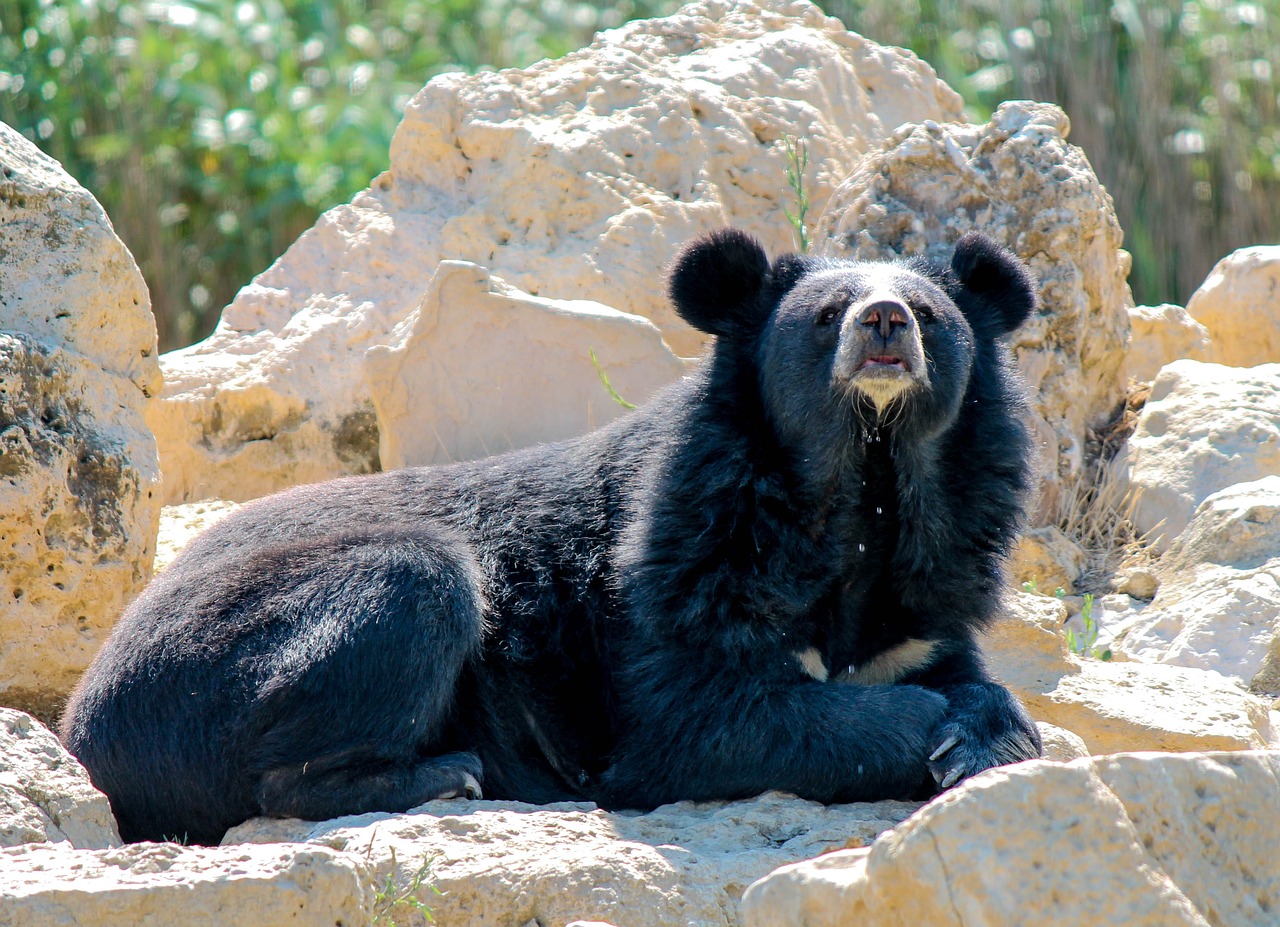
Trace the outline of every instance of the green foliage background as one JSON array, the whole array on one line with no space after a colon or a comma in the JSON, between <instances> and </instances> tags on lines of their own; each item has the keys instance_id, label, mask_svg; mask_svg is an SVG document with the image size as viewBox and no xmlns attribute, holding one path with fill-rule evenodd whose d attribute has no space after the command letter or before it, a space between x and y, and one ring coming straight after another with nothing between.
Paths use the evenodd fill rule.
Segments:
<instances>
[{"instance_id":1,"label":"green foliage background","mask_svg":"<svg viewBox=\"0 0 1280 927\"><path fill-rule=\"evenodd\" d=\"M163 350L189 343L208 332L235 291L275 258L328 207L348 200L386 165L389 142L405 103L431 76L447 69L520 66L585 45L595 30L675 9L675 0L223 0L0 0L0 119L26 133L99 198L140 265L151 289ZM873 40L912 48L964 95L977 121L1007 98L1034 98L1063 104L1073 122L1072 140L1083 147L1113 196L1135 261L1132 283L1138 302L1185 301L1217 259L1241 245L1277 240L1280 223L1280 125L1275 77L1280 70L1280 0L1236 4L1215 0L972 0L964 5L931 0L825 0L824 9Z\"/></svg>"},{"instance_id":2,"label":"green foliage background","mask_svg":"<svg viewBox=\"0 0 1280 927\"><path fill-rule=\"evenodd\" d=\"M98 198L137 261L150 288L163 351L207 335L236 291L286 249L325 209L348 200L386 166L391 137L407 102L432 76L446 70L519 65L566 53L590 41L594 32L675 4L651 0L576 2L572 0L55 0L0 0L0 120L22 130Z\"/></svg>"}]
</instances>

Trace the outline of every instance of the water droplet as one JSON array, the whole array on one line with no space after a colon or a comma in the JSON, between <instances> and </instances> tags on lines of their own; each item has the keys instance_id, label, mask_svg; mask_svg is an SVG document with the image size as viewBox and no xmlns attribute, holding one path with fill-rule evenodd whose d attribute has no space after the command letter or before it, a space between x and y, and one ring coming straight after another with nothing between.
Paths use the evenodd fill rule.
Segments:
<instances>
[{"instance_id":1,"label":"water droplet","mask_svg":"<svg viewBox=\"0 0 1280 927\"><path fill-rule=\"evenodd\" d=\"M858 546L859 552L865 552L865 544L861 543L860 542Z\"/></svg>"}]
</instances>

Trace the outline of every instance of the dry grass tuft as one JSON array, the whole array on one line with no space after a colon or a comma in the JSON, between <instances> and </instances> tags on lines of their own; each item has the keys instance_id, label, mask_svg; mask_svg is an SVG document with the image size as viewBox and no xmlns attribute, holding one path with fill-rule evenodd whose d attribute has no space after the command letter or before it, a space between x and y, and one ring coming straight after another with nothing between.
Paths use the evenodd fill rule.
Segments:
<instances>
[{"instance_id":1,"label":"dry grass tuft","mask_svg":"<svg viewBox=\"0 0 1280 927\"><path fill-rule=\"evenodd\" d=\"M1152 548L1150 533L1140 536L1131 518L1137 496L1129 492L1119 467L1112 463L1136 427L1138 416L1150 393L1150 383L1130 381L1128 394L1111 421L1089 436L1088 448L1091 462L1074 481L1063 488L1052 523L1086 552L1087 560L1085 568L1076 584L1077 592L1103 595L1112 592L1116 574L1137 567L1148 567L1159 558Z\"/></svg>"}]
</instances>

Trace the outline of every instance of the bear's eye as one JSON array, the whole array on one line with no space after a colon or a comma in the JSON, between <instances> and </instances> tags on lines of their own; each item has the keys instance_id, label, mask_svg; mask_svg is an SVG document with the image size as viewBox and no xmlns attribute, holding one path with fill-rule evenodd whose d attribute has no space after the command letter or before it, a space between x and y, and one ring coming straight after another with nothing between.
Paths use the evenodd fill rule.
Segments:
<instances>
[{"instance_id":1,"label":"bear's eye","mask_svg":"<svg viewBox=\"0 0 1280 927\"><path fill-rule=\"evenodd\" d=\"M921 304L917 304L912 306L913 311L921 324L931 323L935 321L935 317L933 312L927 305Z\"/></svg>"},{"instance_id":2,"label":"bear's eye","mask_svg":"<svg viewBox=\"0 0 1280 927\"><path fill-rule=\"evenodd\" d=\"M828 325L832 323L843 314L845 307L842 302L832 302L823 307L818 316L816 321L818 325Z\"/></svg>"}]
</instances>

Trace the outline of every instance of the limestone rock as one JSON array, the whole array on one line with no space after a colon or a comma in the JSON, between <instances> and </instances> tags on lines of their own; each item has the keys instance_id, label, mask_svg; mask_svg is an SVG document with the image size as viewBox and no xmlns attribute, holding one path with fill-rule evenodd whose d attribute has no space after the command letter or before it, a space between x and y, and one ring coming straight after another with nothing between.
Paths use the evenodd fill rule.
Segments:
<instances>
[{"instance_id":1,"label":"limestone rock","mask_svg":"<svg viewBox=\"0 0 1280 927\"><path fill-rule=\"evenodd\" d=\"M1066 607L1050 597L1019 594L1011 596L1007 616L982 640L987 661L995 675L1021 699L1034 719L1061 727L1081 737L1092 754L1140 750L1181 751L1194 750L1241 750L1265 748L1276 739L1266 702L1246 692L1236 681L1209 670L1159 664L1106 662L1069 653L1061 628L1066 619Z\"/></svg>"},{"instance_id":2,"label":"limestone rock","mask_svg":"<svg viewBox=\"0 0 1280 927\"><path fill-rule=\"evenodd\" d=\"M587 803L538 806L509 802L436 801L402 815L372 814L319 823L263 820L250 821L226 834L224 846L240 841L302 841L348 851L373 865L375 882L406 884L428 857L430 865L426 881L444 894L421 893L439 927L473 924L538 924L555 927L577 920L600 920L623 927L676 927L738 924L737 901L748 884L780 865L831 850L866 845L880 833L907 818L920 805L902 802L825 806L774 792L751 801L669 805L647 814L608 814Z\"/></svg>"},{"instance_id":3,"label":"limestone rock","mask_svg":"<svg viewBox=\"0 0 1280 927\"><path fill-rule=\"evenodd\" d=\"M1056 526L1049 525L1027 531L1020 537L1011 559L1010 572L1016 584L1030 583L1042 593L1048 593L1060 588L1070 594L1086 565L1086 553Z\"/></svg>"},{"instance_id":4,"label":"limestone rock","mask_svg":"<svg viewBox=\"0 0 1280 927\"><path fill-rule=\"evenodd\" d=\"M1212 360L1217 363L1237 367L1247 367L1280 362L1280 245L1264 245L1239 249L1217 263L1201 286L1188 300L1187 313L1208 330L1213 342Z\"/></svg>"},{"instance_id":5,"label":"limestone rock","mask_svg":"<svg viewBox=\"0 0 1280 927\"><path fill-rule=\"evenodd\" d=\"M1186 528L1198 506L1213 493L1239 483L1257 480L1280 472L1280 364L1238 368L1181 359L1166 366L1157 377L1127 448L1128 481L1134 498L1132 518L1139 533L1152 533L1157 548L1163 550Z\"/></svg>"},{"instance_id":6,"label":"limestone rock","mask_svg":"<svg viewBox=\"0 0 1280 927\"><path fill-rule=\"evenodd\" d=\"M1130 627L1139 622L1151 603L1125 593L1111 593L1092 597L1091 617L1096 627L1097 635L1093 650L1099 654L1111 648L1115 659L1122 660L1128 659L1127 655L1115 649L1116 641L1126 633ZM1064 601L1071 615L1064 627L1075 631L1079 642L1088 633L1083 617L1084 605L1083 597L1070 597Z\"/></svg>"},{"instance_id":7,"label":"limestone rock","mask_svg":"<svg viewBox=\"0 0 1280 927\"><path fill-rule=\"evenodd\" d=\"M156 348L156 332L147 289L134 260L115 233L105 213L93 196L17 131L0 122L0 330L24 332L49 345L62 347L81 355L100 369L128 379L147 396L160 393L161 377Z\"/></svg>"},{"instance_id":8,"label":"limestone rock","mask_svg":"<svg viewBox=\"0 0 1280 927\"><path fill-rule=\"evenodd\" d=\"M1115 648L1133 659L1211 669L1253 684L1267 661L1268 654L1280 646L1280 474L1254 482L1240 484L1210 495L1199 507L1189 526L1181 533L1159 563L1160 585L1156 598L1127 628ZM1261 679L1255 690L1280 694Z\"/></svg>"},{"instance_id":9,"label":"limestone rock","mask_svg":"<svg viewBox=\"0 0 1280 927\"><path fill-rule=\"evenodd\" d=\"M0 124L0 578L0 701L51 720L120 611L149 577L159 509L159 471L155 442L144 421L146 398L160 390L155 329L142 276L96 201L54 162L10 128Z\"/></svg>"},{"instance_id":10,"label":"limestone rock","mask_svg":"<svg viewBox=\"0 0 1280 927\"><path fill-rule=\"evenodd\" d=\"M1101 654L1112 645L1118 634L1124 633L1127 628L1149 604L1123 593L1113 593L1104 595L1067 595L1060 598L1067 611L1067 618L1063 624L1063 632L1075 632L1077 650L1089 646L1094 656ZM1089 632L1089 624L1093 624L1097 638L1089 645L1085 639ZM1086 623L1086 608L1089 619Z\"/></svg>"},{"instance_id":11,"label":"limestone rock","mask_svg":"<svg viewBox=\"0 0 1280 927\"><path fill-rule=\"evenodd\" d=\"M1163 304L1158 306L1145 306L1131 307L1128 311L1131 335L1126 358L1128 376L1141 381L1153 380L1163 366L1175 360L1186 358L1203 361L1213 360L1213 345L1207 328L1191 316L1185 308L1175 305Z\"/></svg>"},{"instance_id":12,"label":"limestone rock","mask_svg":"<svg viewBox=\"0 0 1280 927\"><path fill-rule=\"evenodd\" d=\"M472 459L544 441L573 437L612 419L625 411L602 384L602 373L623 401L638 403L683 373L683 363L666 347L657 328L647 320L592 302L543 299L516 291L477 265L445 260L438 267L420 304L393 333L391 346L369 349L365 371L378 421L379 457L384 468Z\"/></svg>"},{"instance_id":13,"label":"limestone rock","mask_svg":"<svg viewBox=\"0 0 1280 927\"><path fill-rule=\"evenodd\" d=\"M1159 578L1155 571L1146 566L1135 565L1118 574L1115 579L1115 587L1118 592L1126 594L1132 598L1149 601L1155 597L1159 587Z\"/></svg>"},{"instance_id":14,"label":"limestone rock","mask_svg":"<svg viewBox=\"0 0 1280 927\"><path fill-rule=\"evenodd\" d=\"M521 70L437 76L411 101L391 146L390 169L350 203L332 210L228 306L210 339L164 357L167 389L150 422L159 439L169 503L208 497L244 499L303 480L379 469L382 429L411 432L414 422L385 423L367 399L365 357L372 348L394 349L441 261L460 260L486 268L521 292L537 297L596 302L651 319L678 355L697 354L704 340L678 319L664 297L663 269L680 245L700 233L731 223L758 234L773 253L796 247L782 209L789 202L784 137L805 139L810 160L805 185L817 210L860 155L906 121L958 119L963 101L910 52L882 47L851 33L805 0L700 0L668 18L634 23L603 33L586 49ZM423 420L463 414L471 399L462 391L411 397ZM468 359L425 341L414 349L459 372ZM601 390L594 382L559 415L576 418ZM490 446L504 446L502 434L484 434L485 421L467 426ZM529 360L519 349L505 358L503 370L519 371ZM575 363L576 372L589 344L573 344ZM469 385L482 376L478 364L464 378Z\"/></svg>"},{"instance_id":15,"label":"limestone rock","mask_svg":"<svg viewBox=\"0 0 1280 927\"><path fill-rule=\"evenodd\" d=\"M163 507L161 511L154 566L156 573L168 566L195 537L241 507L236 503L220 500L205 500L200 502Z\"/></svg>"},{"instance_id":16,"label":"limestone rock","mask_svg":"<svg viewBox=\"0 0 1280 927\"><path fill-rule=\"evenodd\" d=\"M1080 660L1080 671L1062 676L1055 687L1042 694L1019 693L1032 715L1079 734L1093 755L1130 750L1186 751L1195 750L1242 750L1263 748L1276 741L1266 702L1245 692L1237 683L1214 672L1168 665Z\"/></svg>"},{"instance_id":17,"label":"limestone rock","mask_svg":"<svg viewBox=\"0 0 1280 927\"><path fill-rule=\"evenodd\" d=\"M1012 101L1001 105L986 126L927 123L901 127L887 143L870 151L831 197L814 236L817 251L864 259L885 259L900 255L919 255L946 262L959 235L972 229L987 232L1026 260L1040 284L1041 310L1012 336L1011 345L1030 388L1041 445L1042 515L1054 509L1064 481L1079 474L1084 463L1087 428L1105 423L1124 399L1123 362L1129 327L1128 255L1121 250L1122 235L1111 201L1080 149L1065 143L1069 122L1059 107Z\"/></svg>"},{"instance_id":18,"label":"limestone rock","mask_svg":"<svg viewBox=\"0 0 1280 927\"><path fill-rule=\"evenodd\" d=\"M1275 900L1280 890L1280 868L1275 864L1273 823L1280 811L1280 754L1260 752L1176 755L1133 754L1083 759L1066 764L1035 761L988 771L939 798L865 850L844 851L783 868L751 886L742 901L746 927L912 927L925 923L932 927L1111 924L1133 927L1206 927L1264 927L1275 923Z\"/></svg>"},{"instance_id":19,"label":"limestone rock","mask_svg":"<svg viewBox=\"0 0 1280 927\"><path fill-rule=\"evenodd\" d=\"M55 735L26 713L0 707L0 847L47 842L65 842L80 849L98 849L121 845L117 829L107 798L93 787L85 770L64 748Z\"/></svg>"},{"instance_id":20,"label":"limestone rock","mask_svg":"<svg viewBox=\"0 0 1280 927\"><path fill-rule=\"evenodd\" d=\"M61 844L0 850L0 927L59 927L70 924L100 927L163 927L167 925L252 925L256 927L359 927L370 924L373 911L372 885L361 859L320 847L287 845L191 848L173 844L140 844L108 850L75 850Z\"/></svg>"}]
</instances>

